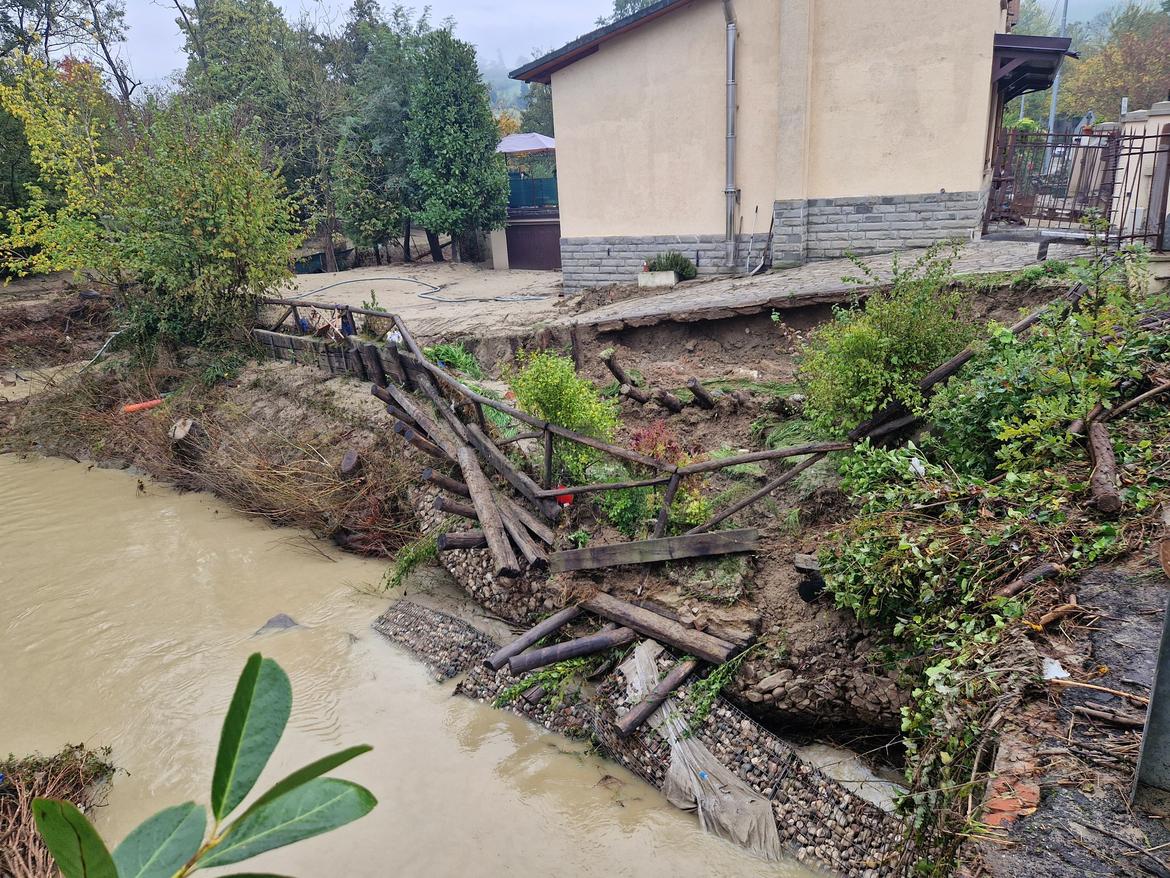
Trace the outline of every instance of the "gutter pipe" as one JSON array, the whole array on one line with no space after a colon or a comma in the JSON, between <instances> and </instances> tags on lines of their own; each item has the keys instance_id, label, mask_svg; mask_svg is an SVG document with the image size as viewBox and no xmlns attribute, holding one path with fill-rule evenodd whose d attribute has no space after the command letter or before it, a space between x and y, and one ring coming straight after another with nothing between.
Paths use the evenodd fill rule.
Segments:
<instances>
[{"instance_id":1,"label":"gutter pipe","mask_svg":"<svg viewBox=\"0 0 1170 878\"><path fill-rule=\"evenodd\" d=\"M726 250L726 262L729 267L735 264L736 243L735 238L735 217L738 192L735 183L736 129L736 105L737 89L735 75L735 65L737 27L732 11L730 0L723 0L723 5L726 24L726 50L727 70L726 93L726 176L724 193L726 202L726 226L725 230Z\"/></svg>"}]
</instances>

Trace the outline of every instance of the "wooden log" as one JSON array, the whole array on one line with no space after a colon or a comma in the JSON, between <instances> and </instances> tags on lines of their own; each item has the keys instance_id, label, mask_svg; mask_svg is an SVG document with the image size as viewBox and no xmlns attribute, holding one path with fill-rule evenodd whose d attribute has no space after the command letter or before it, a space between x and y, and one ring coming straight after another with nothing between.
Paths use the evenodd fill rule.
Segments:
<instances>
[{"instance_id":1,"label":"wooden log","mask_svg":"<svg viewBox=\"0 0 1170 878\"><path fill-rule=\"evenodd\" d=\"M513 436L507 437L496 442L497 446L502 446L528 440L541 438L544 434L538 431L531 431L517 434ZM481 430L485 429L482 423L480 425Z\"/></svg>"},{"instance_id":2,"label":"wooden log","mask_svg":"<svg viewBox=\"0 0 1170 878\"><path fill-rule=\"evenodd\" d=\"M441 394L430 375L425 371L417 371L416 376L416 383L441 416L447 423L458 438L464 442L468 442L467 426L455 413Z\"/></svg>"},{"instance_id":3,"label":"wooden log","mask_svg":"<svg viewBox=\"0 0 1170 878\"><path fill-rule=\"evenodd\" d=\"M543 489L548 489L552 488L554 459L554 451L553 434L547 429L542 432L543 454L542 485Z\"/></svg>"},{"instance_id":4,"label":"wooden log","mask_svg":"<svg viewBox=\"0 0 1170 878\"><path fill-rule=\"evenodd\" d=\"M1078 604L1075 595L1071 597L1069 602L1059 605L1048 612L1042 615L1036 623L1039 629L1045 629L1056 622L1074 615L1078 615L1085 612L1085 608Z\"/></svg>"},{"instance_id":5,"label":"wooden log","mask_svg":"<svg viewBox=\"0 0 1170 878\"><path fill-rule=\"evenodd\" d=\"M632 399L640 404L645 405L652 399L651 394L630 384L621 384L619 390L620 395Z\"/></svg>"},{"instance_id":6,"label":"wooden log","mask_svg":"<svg viewBox=\"0 0 1170 878\"><path fill-rule=\"evenodd\" d=\"M440 473L430 467L428 467L422 470L421 479L436 485L444 490L462 497L470 498L470 493L465 484Z\"/></svg>"},{"instance_id":7,"label":"wooden log","mask_svg":"<svg viewBox=\"0 0 1170 878\"><path fill-rule=\"evenodd\" d=\"M520 493L531 501L543 516L555 522L561 510L558 504L541 496L541 489L532 479L512 465L505 454L475 425L466 425L467 437L470 444L481 454L491 467Z\"/></svg>"},{"instance_id":8,"label":"wooden log","mask_svg":"<svg viewBox=\"0 0 1170 878\"><path fill-rule=\"evenodd\" d=\"M603 492L658 485L668 483L673 475L662 475L650 479L622 482L560 487L549 489L542 489L538 490L538 496L544 498L553 498L565 495L571 496L581 494Z\"/></svg>"},{"instance_id":9,"label":"wooden log","mask_svg":"<svg viewBox=\"0 0 1170 878\"><path fill-rule=\"evenodd\" d=\"M611 348L601 352L600 358L620 385L627 385L631 387L635 387L636 383L620 364L617 359L615 350Z\"/></svg>"},{"instance_id":10,"label":"wooden log","mask_svg":"<svg viewBox=\"0 0 1170 878\"><path fill-rule=\"evenodd\" d=\"M1057 564L1045 562L1030 569L1017 578L995 592L996 597L1013 597L1032 584L1055 577L1063 573L1064 568Z\"/></svg>"},{"instance_id":11,"label":"wooden log","mask_svg":"<svg viewBox=\"0 0 1170 878\"><path fill-rule=\"evenodd\" d=\"M540 667L583 656L589 655L612 648L625 645L637 639L637 633L629 628L617 628L580 638L529 651L512 657L508 662L510 672L514 675L522 674Z\"/></svg>"},{"instance_id":12,"label":"wooden log","mask_svg":"<svg viewBox=\"0 0 1170 878\"><path fill-rule=\"evenodd\" d=\"M402 387L409 391L414 389L414 383L413 378L406 368L402 361L399 349L391 342L381 349L381 357L384 369L388 376L399 383Z\"/></svg>"},{"instance_id":13,"label":"wooden log","mask_svg":"<svg viewBox=\"0 0 1170 878\"><path fill-rule=\"evenodd\" d=\"M450 460L447 454L438 446L428 440L420 433L398 420L394 425L395 432L400 434L406 442L423 452L439 460L446 461Z\"/></svg>"},{"instance_id":14,"label":"wooden log","mask_svg":"<svg viewBox=\"0 0 1170 878\"><path fill-rule=\"evenodd\" d=\"M658 683L645 698L615 722L620 738L628 737L644 724L675 690L697 669L699 664L697 660L692 659L680 662L666 675Z\"/></svg>"},{"instance_id":15,"label":"wooden log","mask_svg":"<svg viewBox=\"0 0 1170 878\"><path fill-rule=\"evenodd\" d=\"M1160 384L1151 389L1105 413L1101 420L1106 421L1113 420L1128 411L1146 401L1162 394L1170 390L1170 380Z\"/></svg>"},{"instance_id":16,"label":"wooden log","mask_svg":"<svg viewBox=\"0 0 1170 878\"><path fill-rule=\"evenodd\" d=\"M437 550L442 551L483 548L488 546L486 538L482 530L474 529L463 531L458 531L441 534L437 537Z\"/></svg>"},{"instance_id":17,"label":"wooden log","mask_svg":"<svg viewBox=\"0 0 1170 878\"><path fill-rule=\"evenodd\" d=\"M1087 424L1099 418L1104 412L1106 407L1101 403L1097 403L1085 418L1079 418L1073 421L1068 427L1068 432L1075 435L1080 436L1085 434Z\"/></svg>"},{"instance_id":18,"label":"wooden log","mask_svg":"<svg viewBox=\"0 0 1170 878\"><path fill-rule=\"evenodd\" d=\"M344 454L339 467L339 473L344 478L353 478L360 474L362 467L362 461L359 452L354 449L348 449Z\"/></svg>"},{"instance_id":19,"label":"wooden log","mask_svg":"<svg viewBox=\"0 0 1170 878\"><path fill-rule=\"evenodd\" d=\"M459 448L449 440L434 420L416 400L407 392L391 384L383 389L372 386L372 391L384 392L390 397L392 402L407 413L420 430L425 433L430 440L441 447L451 460L455 460ZM374 393L380 397L381 393Z\"/></svg>"},{"instance_id":20,"label":"wooden log","mask_svg":"<svg viewBox=\"0 0 1170 878\"><path fill-rule=\"evenodd\" d=\"M654 391L653 398L657 403L673 413L680 413L684 406L680 398L666 390L662 389L658 389Z\"/></svg>"},{"instance_id":21,"label":"wooden log","mask_svg":"<svg viewBox=\"0 0 1170 878\"><path fill-rule=\"evenodd\" d=\"M554 633L566 624L579 616L582 612L580 607L574 605L561 610L543 620L523 633L517 639L506 645L484 660L484 665L492 670L498 671L514 656L518 655L544 638Z\"/></svg>"},{"instance_id":22,"label":"wooden log","mask_svg":"<svg viewBox=\"0 0 1170 878\"><path fill-rule=\"evenodd\" d=\"M688 531L687 535L697 535L705 532L766 496L793 479L802 472L814 465L825 456L825 453L818 453L808 458L790 469L752 494L722 511L706 522Z\"/></svg>"},{"instance_id":23,"label":"wooden log","mask_svg":"<svg viewBox=\"0 0 1170 878\"><path fill-rule=\"evenodd\" d=\"M1112 515L1120 511L1122 504L1119 491L1116 459L1111 441L1107 429L1100 421L1091 423L1088 428L1088 442L1093 470L1090 482L1090 488L1095 506L1100 512Z\"/></svg>"},{"instance_id":24,"label":"wooden log","mask_svg":"<svg viewBox=\"0 0 1170 878\"><path fill-rule=\"evenodd\" d=\"M1088 718L1117 725L1125 728L1140 729L1145 728L1145 719L1139 716L1131 715L1127 716L1113 711L1087 707L1082 705L1076 705L1071 708L1072 712Z\"/></svg>"},{"instance_id":25,"label":"wooden log","mask_svg":"<svg viewBox=\"0 0 1170 878\"><path fill-rule=\"evenodd\" d=\"M534 514L505 495L497 495L497 502L502 505L534 535L548 545L552 546L556 539L555 532L543 522Z\"/></svg>"},{"instance_id":26,"label":"wooden log","mask_svg":"<svg viewBox=\"0 0 1170 878\"><path fill-rule=\"evenodd\" d=\"M731 632L719 622L709 620L701 630L736 647L737 651L751 645L756 639L755 634L750 634L745 638L741 632ZM684 623L678 613L668 607L649 599L633 599L628 602L677 622L687 627L696 627L695 625Z\"/></svg>"},{"instance_id":27,"label":"wooden log","mask_svg":"<svg viewBox=\"0 0 1170 878\"><path fill-rule=\"evenodd\" d=\"M735 645L638 606L620 600L603 592L599 592L580 604L583 608L618 624L634 630L643 635L674 647L685 653L716 664L721 664L731 658L737 650Z\"/></svg>"},{"instance_id":28,"label":"wooden log","mask_svg":"<svg viewBox=\"0 0 1170 878\"><path fill-rule=\"evenodd\" d=\"M675 472L671 478L664 493L663 502L656 521L652 536L657 539L664 536L669 520L670 511L681 480L680 472Z\"/></svg>"},{"instance_id":29,"label":"wooden log","mask_svg":"<svg viewBox=\"0 0 1170 878\"><path fill-rule=\"evenodd\" d=\"M687 380L687 387L692 393L694 400L694 404L704 409L710 410L716 408L716 399L703 386L701 382L696 378L693 377Z\"/></svg>"},{"instance_id":30,"label":"wooden log","mask_svg":"<svg viewBox=\"0 0 1170 878\"><path fill-rule=\"evenodd\" d=\"M358 347L369 379L376 385L384 388L388 383L382 360L377 345L366 342L361 342Z\"/></svg>"},{"instance_id":31,"label":"wooden log","mask_svg":"<svg viewBox=\"0 0 1170 878\"><path fill-rule=\"evenodd\" d=\"M847 450L853 448L853 443L841 441L814 443L766 451L752 452L725 458L704 461L679 468L679 472L684 476L724 469L729 466L769 460L779 459L810 454Z\"/></svg>"},{"instance_id":32,"label":"wooden log","mask_svg":"<svg viewBox=\"0 0 1170 878\"><path fill-rule=\"evenodd\" d=\"M554 553L550 558L551 569L555 573L633 564L649 563L693 557L703 557L732 553L755 551L759 543L758 531L754 529L741 529L708 534L696 534L607 545L593 546Z\"/></svg>"},{"instance_id":33,"label":"wooden log","mask_svg":"<svg viewBox=\"0 0 1170 878\"><path fill-rule=\"evenodd\" d=\"M538 683L530 687L521 694L521 698L530 704L536 705L543 701L546 691L543 685Z\"/></svg>"},{"instance_id":34,"label":"wooden log","mask_svg":"<svg viewBox=\"0 0 1170 878\"><path fill-rule=\"evenodd\" d=\"M438 511L456 515L473 520L479 520L474 506L450 500L444 497L440 496L434 500L433 507Z\"/></svg>"},{"instance_id":35,"label":"wooden log","mask_svg":"<svg viewBox=\"0 0 1170 878\"><path fill-rule=\"evenodd\" d=\"M504 527L516 548L525 559L530 567L540 570L548 569L548 558L546 554L535 541L523 523L513 515L508 507L501 502L496 502Z\"/></svg>"},{"instance_id":36,"label":"wooden log","mask_svg":"<svg viewBox=\"0 0 1170 878\"><path fill-rule=\"evenodd\" d=\"M513 577L519 572L519 564L513 551L492 495L490 484L481 469L471 448L464 446L457 451L457 459L476 511L480 524L493 558L495 575Z\"/></svg>"},{"instance_id":37,"label":"wooden log","mask_svg":"<svg viewBox=\"0 0 1170 878\"><path fill-rule=\"evenodd\" d=\"M396 406L392 403L386 403L386 412L403 423L413 427L418 428L418 426L406 412Z\"/></svg>"}]
</instances>

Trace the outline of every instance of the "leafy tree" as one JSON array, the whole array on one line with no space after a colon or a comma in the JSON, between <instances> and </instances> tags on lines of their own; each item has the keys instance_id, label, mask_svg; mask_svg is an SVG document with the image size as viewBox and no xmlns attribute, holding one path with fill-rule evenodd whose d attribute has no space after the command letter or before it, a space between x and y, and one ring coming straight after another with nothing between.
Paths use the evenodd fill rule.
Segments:
<instances>
[{"instance_id":1,"label":"leafy tree","mask_svg":"<svg viewBox=\"0 0 1170 878\"><path fill-rule=\"evenodd\" d=\"M526 132L533 132L542 134L550 137L554 136L554 122L551 86L540 83L531 83L525 96L525 104L521 117L521 129Z\"/></svg>"},{"instance_id":2,"label":"leafy tree","mask_svg":"<svg viewBox=\"0 0 1170 878\"><path fill-rule=\"evenodd\" d=\"M1123 97L1128 97L1132 108L1143 109L1166 98L1170 82L1170 14L1143 4L1131 3L1114 12L1107 22L1101 44L1089 50L1080 61L1072 61L1063 81L1059 106L1064 115L1079 116L1092 109L1099 118L1115 118Z\"/></svg>"},{"instance_id":3,"label":"leafy tree","mask_svg":"<svg viewBox=\"0 0 1170 878\"><path fill-rule=\"evenodd\" d=\"M497 112L495 115L495 119L498 132L500 138L519 133L523 130L521 120L519 116L510 110L505 109Z\"/></svg>"},{"instance_id":4,"label":"leafy tree","mask_svg":"<svg viewBox=\"0 0 1170 878\"><path fill-rule=\"evenodd\" d=\"M494 150L499 142L486 91L477 69L474 48L445 29L432 32L425 41L419 72L411 84L406 129L406 150L409 162L408 174L415 191L412 217L431 233L446 233L454 236L501 225L506 215L508 184L503 158Z\"/></svg>"},{"instance_id":5,"label":"leafy tree","mask_svg":"<svg viewBox=\"0 0 1170 878\"><path fill-rule=\"evenodd\" d=\"M39 798L33 801L34 821L63 878L183 878L200 869L227 865L337 829L369 813L378 804L367 788L323 775L371 749L368 745L354 746L315 761L282 779L225 826L223 821L236 812L260 776L285 729L291 709L291 683L279 664L256 653L246 663L230 704L221 735L210 788L212 827L208 836L206 808L191 801L164 809L140 824L111 853L85 815L67 801Z\"/></svg>"},{"instance_id":6,"label":"leafy tree","mask_svg":"<svg viewBox=\"0 0 1170 878\"><path fill-rule=\"evenodd\" d=\"M596 21L597 26L605 26L633 14L654 4L657 0L614 0L612 13L609 17L601 16Z\"/></svg>"}]
</instances>

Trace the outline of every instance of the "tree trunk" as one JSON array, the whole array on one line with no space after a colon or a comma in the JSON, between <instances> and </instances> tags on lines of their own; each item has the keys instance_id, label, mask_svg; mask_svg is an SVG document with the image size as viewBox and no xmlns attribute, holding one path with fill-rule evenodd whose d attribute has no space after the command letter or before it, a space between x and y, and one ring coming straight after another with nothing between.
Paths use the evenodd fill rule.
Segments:
<instances>
[{"instance_id":1,"label":"tree trunk","mask_svg":"<svg viewBox=\"0 0 1170 878\"><path fill-rule=\"evenodd\" d=\"M325 271L329 273L334 273L338 271L336 255L333 240L333 232L335 224L335 219L331 202L327 208L327 218L325 222L325 231L324 254Z\"/></svg>"},{"instance_id":2,"label":"tree trunk","mask_svg":"<svg viewBox=\"0 0 1170 878\"><path fill-rule=\"evenodd\" d=\"M411 237L412 233L411 226L411 221L408 216L403 223L403 236L402 240L403 260L406 263L410 263L413 261L411 253Z\"/></svg>"},{"instance_id":3,"label":"tree trunk","mask_svg":"<svg viewBox=\"0 0 1170 878\"><path fill-rule=\"evenodd\" d=\"M426 235L432 259L435 262L444 262L445 260L442 251L442 247L438 235L427 229Z\"/></svg>"}]
</instances>

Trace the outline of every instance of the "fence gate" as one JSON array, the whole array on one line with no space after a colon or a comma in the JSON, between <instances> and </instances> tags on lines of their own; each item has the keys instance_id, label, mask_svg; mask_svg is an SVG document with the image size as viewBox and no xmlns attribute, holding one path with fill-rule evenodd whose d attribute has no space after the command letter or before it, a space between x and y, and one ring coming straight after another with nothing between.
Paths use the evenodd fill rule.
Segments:
<instances>
[{"instance_id":1,"label":"fence gate","mask_svg":"<svg viewBox=\"0 0 1170 878\"><path fill-rule=\"evenodd\" d=\"M1167 203L1170 186L1170 124L1158 134L1125 134L1115 131L1097 133L1052 135L1002 131L996 147L992 184L984 220L984 235L1008 233L1017 238L1034 231L1036 238L1055 233L1088 239L1085 220L1096 214L1110 221L1106 238L1111 245L1141 243L1155 250L1170 250Z\"/></svg>"}]
</instances>

